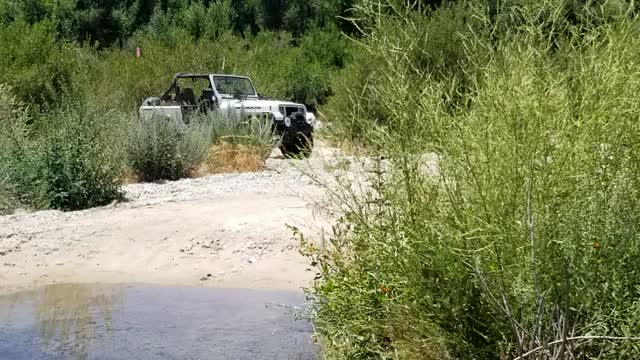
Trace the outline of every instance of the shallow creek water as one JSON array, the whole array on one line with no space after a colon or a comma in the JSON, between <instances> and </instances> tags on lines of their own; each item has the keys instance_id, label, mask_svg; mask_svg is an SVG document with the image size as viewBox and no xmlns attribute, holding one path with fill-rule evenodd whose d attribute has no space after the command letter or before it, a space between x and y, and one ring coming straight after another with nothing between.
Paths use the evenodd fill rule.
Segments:
<instances>
[{"instance_id":1,"label":"shallow creek water","mask_svg":"<svg viewBox=\"0 0 640 360\"><path fill-rule=\"evenodd\" d=\"M312 340L312 328L308 321L299 318L299 308L304 302L304 295L294 292L267 290L223 289L187 287L161 287L134 285L120 286L60 284L50 286L37 290L0 297L0 359L22 360L41 359L285 359L315 359L316 350Z\"/></svg>"}]
</instances>

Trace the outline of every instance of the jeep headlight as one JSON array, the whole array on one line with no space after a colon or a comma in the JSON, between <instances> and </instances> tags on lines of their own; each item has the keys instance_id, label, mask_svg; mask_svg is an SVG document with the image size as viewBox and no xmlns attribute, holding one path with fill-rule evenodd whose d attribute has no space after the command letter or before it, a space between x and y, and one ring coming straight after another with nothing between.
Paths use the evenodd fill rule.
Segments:
<instances>
[{"instance_id":1,"label":"jeep headlight","mask_svg":"<svg viewBox=\"0 0 640 360\"><path fill-rule=\"evenodd\" d=\"M285 116L284 121L285 126L290 127L292 123L290 117L286 117Z\"/></svg>"},{"instance_id":2,"label":"jeep headlight","mask_svg":"<svg viewBox=\"0 0 640 360\"><path fill-rule=\"evenodd\" d=\"M305 115L305 120L308 124L313 126L315 123L316 119L314 114L310 112L307 112Z\"/></svg>"}]
</instances>

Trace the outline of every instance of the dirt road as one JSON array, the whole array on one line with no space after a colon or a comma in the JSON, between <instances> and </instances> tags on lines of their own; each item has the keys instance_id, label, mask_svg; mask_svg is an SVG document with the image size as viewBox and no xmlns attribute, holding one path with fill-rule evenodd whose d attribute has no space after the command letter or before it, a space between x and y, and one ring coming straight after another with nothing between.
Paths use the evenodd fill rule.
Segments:
<instances>
[{"instance_id":1,"label":"dirt road","mask_svg":"<svg viewBox=\"0 0 640 360\"><path fill-rule=\"evenodd\" d=\"M161 184L132 184L125 187L127 201L105 207L76 212L42 211L0 217L0 294L55 283L141 283L171 285L194 285L251 288L298 289L314 275L307 270L308 261L299 254L287 224L305 229L305 235L318 236L328 222L313 203L322 199L323 192L297 169L302 166L320 170L332 151L319 147L308 163L274 157L267 161L267 170L258 173L222 174Z\"/></svg>"}]
</instances>

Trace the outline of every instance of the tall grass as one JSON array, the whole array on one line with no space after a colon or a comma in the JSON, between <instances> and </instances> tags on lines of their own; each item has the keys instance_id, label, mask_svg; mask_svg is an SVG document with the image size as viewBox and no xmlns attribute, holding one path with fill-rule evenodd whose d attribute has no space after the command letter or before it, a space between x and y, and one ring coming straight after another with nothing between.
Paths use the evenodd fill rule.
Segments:
<instances>
[{"instance_id":1,"label":"tall grass","mask_svg":"<svg viewBox=\"0 0 640 360\"><path fill-rule=\"evenodd\" d=\"M153 181L162 179L175 180L188 176L206 159L207 150L210 144L211 124L202 118L193 118L188 125L179 121L158 116L134 121L128 139L128 147L127 151L129 164L134 173L142 181Z\"/></svg>"},{"instance_id":2,"label":"tall grass","mask_svg":"<svg viewBox=\"0 0 640 360\"><path fill-rule=\"evenodd\" d=\"M15 197L16 193L9 174L12 169L11 162L12 156L11 152L25 135L27 131L26 122L26 117L24 105L13 94L13 89L6 84L0 84L0 214L10 212L18 205Z\"/></svg>"},{"instance_id":3,"label":"tall grass","mask_svg":"<svg viewBox=\"0 0 640 360\"><path fill-rule=\"evenodd\" d=\"M464 39L474 36L474 32L483 29L483 23L479 20L469 2L457 2L443 5L428 16L388 2L362 1L356 12L363 14L363 18L370 19L362 29L364 39L356 39L360 46L351 51L354 60L334 75L332 85L338 95L331 98L321 111L326 115L328 127L332 130L327 135L332 142L342 146L351 144L364 145L371 148L380 145L378 141L369 141L377 136L381 136L386 128L397 126L397 111L412 111L424 106L417 101L426 98L432 101L441 101L445 96L449 109L461 103L461 95L468 91L469 72L467 66L470 60L481 61L486 55L487 47L478 47L470 43L464 43ZM427 124L434 120L418 118L424 113L417 111L416 118L411 121L411 127L422 129L438 128ZM406 96L401 99L392 91L399 91Z\"/></svg>"},{"instance_id":4,"label":"tall grass","mask_svg":"<svg viewBox=\"0 0 640 360\"><path fill-rule=\"evenodd\" d=\"M214 173L223 172L248 172L257 171L263 168L266 160L270 155L275 144L274 142L273 121L269 119L256 117L247 118L236 114L218 114L210 114L213 120L212 135L212 143L206 163L206 168L201 170Z\"/></svg>"},{"instance_id":5,"label":"tall grass","mask_svg":"<svg viewBox=\"0 0 640 360\"><path fill-rule=\"evenodd\" d=\"M212 131L211 135L213 144L223 143L248 145L254 147L265 159L270 153L275 144L274 142L273 121L269 119L257 117L252 117L248 118L234 113L224 114L218 113L214 113L209 116L212 126Z\"/></svg>"},{"instance_id":6,"label":"tall grass","mask_svg":"<svg viewBox=\"0 0 640 360\"><path fill-rule=\"evenodd\" d=\"M7 183L7 179L0 179L0 214L7 213L13 211L16 205L15 201L13 198L13 192Z\"/></svg>"},{"instance_id":7,"label":"tall grass","mask_svg":"<svg viewBox=\"0 0 640 360\"><path fill-rule=\"evenodd\" d=\"M464 41L470 61L464 66L469 88L463 94L449 91L457 79L423 72L407 54L416 43L402 41L406 33L370 32L368 43L388 67L391 80L376 88L388 116L385 124L365 133L367 141L381 151L385 164L372 168L366 195L352 194L350 182L331 190L346 211L323 246L303 241L303 252L312 258L319 276L309 293L316 298L315 325L326 341L328 358L469 359L638 358L640 354L640 256L640 206L639 197L640 107L635 99L640 87L639 52L633 41L640 30L638 19L606 23L585 33L583 29L565 27L557 38L547 36L559 13L531 13L536 22L525 19L522 26L500 39L475 34ZM402 10L394 13L374 7L363 9L381 25L391 16L401 19L409 30L415 26ZM437 175L424 171L425 152L438 154ZM476 48L490 49L484 58L472 58ZM417 78L423 88L418 97L413 89ZM360 98L353 98L353 109L362 105Z\"/></svg>"},{"instance_id":8,"label":"tall grass","mask_svg":"<svg viewBox=\"0 0 640 360\"><path fill-rule=\"evenodd\" d=\"M202 165L206 162L208 166L203 172L219 172L236 171L247 166L252 170L258 170L269 155L274 145L271 121L266 119L244 119L234 114L225 114L218 112L212 112L206 115L192 116L188 123L159 117L135 121L129 134L127 151L130 167L138 178L143 181L153 181L162 179L175 180L203 173Z\"/></svg>"}]
</instances>

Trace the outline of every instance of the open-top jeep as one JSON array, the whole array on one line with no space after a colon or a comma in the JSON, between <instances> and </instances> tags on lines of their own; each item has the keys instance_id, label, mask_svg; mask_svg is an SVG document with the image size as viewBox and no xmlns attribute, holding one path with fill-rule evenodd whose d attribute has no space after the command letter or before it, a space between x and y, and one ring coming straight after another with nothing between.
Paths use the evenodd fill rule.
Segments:
<instances>
[{"instance_id":1,"label":"open-top jeep","mask_svg":"<svg viewBox=\"0 0 640 360\"><path fill-rule=\"evenodd\" d=\"M277 145L285 155L298 155L309 156L313 145L313 134L315 119L314 113L308 112L304 105L285 101L272 100L264 98L257 92L251 78L233 75L203 74L181 74L176 74L172 86L160 97L153 97L145 99L140 109L140 116L145 119L160 115L183 122L187 122L189 117L194 114L218 111L222 117L231 115L238 119L244 119L253 117L266 119L272 123L274 133L277 137Z\"/></svg>"}]
</instances>

